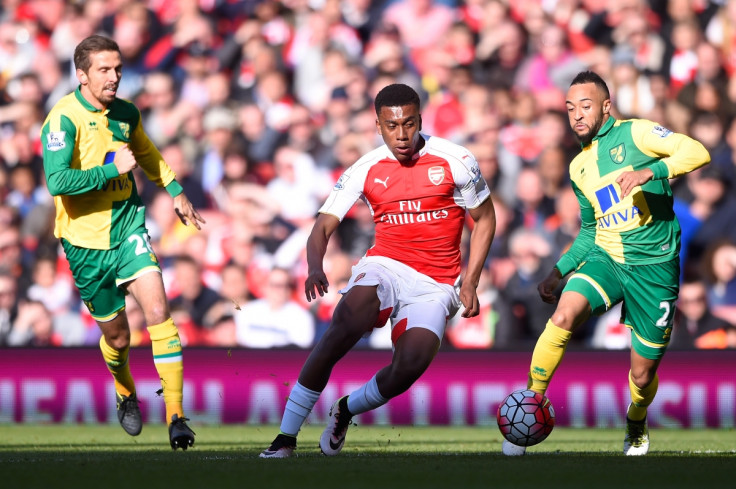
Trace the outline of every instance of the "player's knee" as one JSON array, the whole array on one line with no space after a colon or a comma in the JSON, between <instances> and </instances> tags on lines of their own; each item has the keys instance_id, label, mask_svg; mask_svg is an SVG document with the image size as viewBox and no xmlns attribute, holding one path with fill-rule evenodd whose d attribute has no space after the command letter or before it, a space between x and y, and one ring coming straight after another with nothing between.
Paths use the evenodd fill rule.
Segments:
<instances>
[{"instance_id":1,"label":"player's knee","mask_svg":"<svg viewBox=\"0 0 736 489\"><path fill-rule=\"evenodd\" d=\"M120 332L122 333L110 335L106 335L105 340L109 346L118 351L122 350L126 348L130 345L130 336L124 332Z\"/></svg>"},{"instance_id":2,"label":"player's knee","mask_svg":"<svg viewBox=\"0 0 736 489\"><path fill-rule=\"evenodd\" d=\"M649 369L645 368L641 368L631 367L631 380L638 388L643 389L650 385L656 375L656 371Z\"/></svg>"},{"instance_id":3,"label":"player's knee","mask_svg":"<svg viewBox=\"0 0 736 489\"><path fill-rule=\"evenodd\" d=\"M576 321L576 315L570 311L566 309L562 308L558 308L553 314L550 319L554 325L560 328L570 331L573 327Z\"/></svg>"},{"instance_id":4,"label":"player's knee","mask_svg":"<svg viewBox=\"0 0 736 489\"><path fill-rule=\"evenodd\" d=\"M397 377L413 382L420 377L430 364L434 356L433 352L427 351L418 351L406 351L394 356L391 366L392 374Z\"/></svg>"},{"instance_id":5,"label":"player's knee","mask_svg":"<svg viewBox=\"0 0 736 489\"><path fill-rule=\"evenodd\" d=\"M391 369L391 376L399 386L400 385L405 389L411 386L415 381L419 379L430 363L419 360L412 362L406 360L404 361L392 362Z\"/></svg>"},{"instance_id":6,"label":"player's knee","mask_svg":"<svg viewBox=\"0 0 736 489\"><path fill-rule=\"evenodd\" d=\"M166 303L162 302L163 303L154 303L147 306L147 310L144 311L145 318L149 326L157 325L162 323L169 319L170 313L169 309Z\"/></svg>"}]
</instances>

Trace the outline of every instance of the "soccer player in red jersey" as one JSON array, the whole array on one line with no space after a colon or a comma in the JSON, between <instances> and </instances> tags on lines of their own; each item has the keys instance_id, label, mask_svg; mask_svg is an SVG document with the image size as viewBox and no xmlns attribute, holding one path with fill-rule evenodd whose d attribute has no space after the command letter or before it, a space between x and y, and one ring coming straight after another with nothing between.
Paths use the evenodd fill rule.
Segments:
<instances>
[{"instance_id":1,"label":"soccer player in red jersey","mask_svg":"<svg viewBox=\"0 0 736 489\"><path fill-rule=\"evenodd\" d=\"M419 95L407 85L393 84L383 88L376 96L377 129L385 144L363 156L340 177L320 211L307 243L308 276L305 282L305 293L309 302L326 293L329 285L322 265L329 239L353 204L360 198L368 204L375 222L375 243L355 267L327 331L309 355L289 396L278 435L269 447L259 455L263 458L283 458L291 456L296 448L297 434L325 387L335 365L366 333L391 321L393 350L393 360L356 391L335 401L331 409L328 425L320 439L321 451L327 455L337 455L343 447L347 430L353 416L379 407L407 390L425 371L438 351L447 321L464 305L463 317L474 317L480 312L476 289L495 231L495 213L489 189L481 175L475 158L468 150L447 140L422 134ZM461 237L467 210L474 221L465 276L461 281Z\"/></svg>"}]
</instances>

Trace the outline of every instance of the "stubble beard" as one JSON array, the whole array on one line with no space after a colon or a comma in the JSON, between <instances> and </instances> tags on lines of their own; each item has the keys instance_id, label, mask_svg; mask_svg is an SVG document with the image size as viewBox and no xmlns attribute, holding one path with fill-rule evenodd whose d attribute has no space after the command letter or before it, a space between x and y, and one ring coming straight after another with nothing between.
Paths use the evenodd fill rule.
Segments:
<instances>
[{"instance_id":1,"label":"stubble beard","mask_svg":"<svg viewBox=\"0 0 736 489\"><path fill-rule=\"evenodd\" d=\"M578 140L583 147L586 147L591 144L593 139L598 133L602 124L602 119L595 121L594 127L593 125L588 132L582 135L575 133Z\"/></svg>"}]
</instances>

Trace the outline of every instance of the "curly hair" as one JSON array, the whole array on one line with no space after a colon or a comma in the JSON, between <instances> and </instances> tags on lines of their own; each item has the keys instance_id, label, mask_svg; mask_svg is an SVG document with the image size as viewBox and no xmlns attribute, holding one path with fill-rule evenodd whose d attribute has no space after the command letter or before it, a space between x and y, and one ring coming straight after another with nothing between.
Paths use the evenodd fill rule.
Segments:
<instances>
[{"instance_id":1,"label":"curly hair","mask_svg":"<svg viewBox=\"0 0 736 489\"><path fill-rule=\"evenodd\" d=\"M418 109L420 106L420 101L418 93L412 88L404 84L391 84L381 89L377 95L374 102L376 114L379 115L382 107L399 107L409 105L415 105Z\"/></svg>"}]
</instances>

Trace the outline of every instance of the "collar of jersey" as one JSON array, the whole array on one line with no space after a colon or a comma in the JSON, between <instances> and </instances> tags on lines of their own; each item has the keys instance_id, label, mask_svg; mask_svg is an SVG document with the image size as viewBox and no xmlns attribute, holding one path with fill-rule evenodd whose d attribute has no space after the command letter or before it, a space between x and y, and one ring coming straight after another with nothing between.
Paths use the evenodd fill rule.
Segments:
<instances>
[{"instance_id":1,"label":"collar of jersey","mask_svg":"<svg viewBox=\"0 0 736 489\"><path fill-rule=\"evenodd\" d=\"M609 116L608 120L604 124L599 130L597 134L593 139L593 140L597 140L605 136L611 129L614 125L616 121L614 117L613 116Z\"/></svg>"},{"instance_id":2,"label":"collar of jersey","mask_svg":"<svg viewBox=\"0 0 736 489\"><path fill-rule=\"evenodd\" d=\"M108 109L101 110L96 108L85 99L81 93L81 83L75 91L75 96L82 106L89 111L94 112L104 112Z\"/></svg>"}]
</instances>

